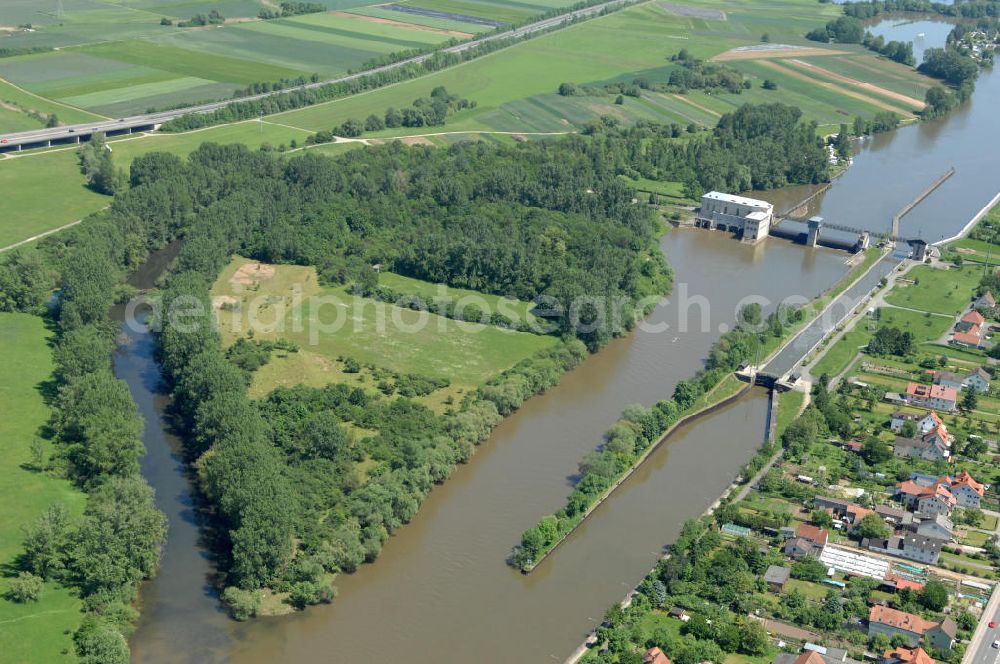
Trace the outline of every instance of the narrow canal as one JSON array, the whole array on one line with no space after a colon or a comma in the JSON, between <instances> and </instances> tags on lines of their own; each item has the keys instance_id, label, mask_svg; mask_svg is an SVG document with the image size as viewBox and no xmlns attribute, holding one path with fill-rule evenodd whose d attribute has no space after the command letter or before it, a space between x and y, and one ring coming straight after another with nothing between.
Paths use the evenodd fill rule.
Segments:
<instances>
[{"instance_id":1,"label":"narrow canal","mask_svg":"<svg viewBox=\"0 0 1000 664\"><path fill-rule=\"evenodd\" d=\"M676 381L694 372L723 325L731 324L739 301L751 294L774 302L788 296L813 297L845 274L844 253L799 247L777 239L749 248L718 234L694 230L668 233L662 245L677 274L677 289L654 313L649 322L669 324L663 332L639 331L614 343L567 375L556 389L530 400L496 430L469 464L431 494L414 520L391 538L377 562L337 581L339 595L333 604L290 616L238 624L222 617L209 590L211 567L198 545L199 535L182 468L174 455L175 442L161 430L162 402L155 392L159 379L147 333L133 332L115 363L147 418L145 471L171 521L162 572L142 592L142 620L132 640L134 662L328 662L357 664L399 657L418 664L474 661L496 663L563 661L600 616L644 575L685 519L697 515L722 491L760 443L764 428L766 394L758 391L677 433L536 572L525 577L505 567L504 560L522 530L563 503L577 463L629 402L651 403L670 394ZM855 226L888 228L891 215L951 164L958 173L904 221L904 231L930 240L955 233L996 191L998 183L985 164L1000 142L994 119L1000 96L1000 74L984 75L973 102L947 119L908 128L868 141L851 170L814 205L814 213ZM888 37L912 39L920 29L911 24Z\"/></svg>"}]
</instances>

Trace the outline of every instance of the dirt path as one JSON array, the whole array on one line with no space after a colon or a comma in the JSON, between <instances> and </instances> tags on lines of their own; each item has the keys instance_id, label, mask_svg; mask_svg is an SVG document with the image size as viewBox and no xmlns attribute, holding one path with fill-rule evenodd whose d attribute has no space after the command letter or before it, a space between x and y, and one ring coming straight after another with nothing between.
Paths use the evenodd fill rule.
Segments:
<instances>
[{"instance_id":1,"label":"dirt path","mask_svg":"<svg viewBox=\"0 0 1000 664\"><path fill-rule=\"evenodd\" d=\"M411 30L428 32L463 39L470 39L476 35L470 33L404 22L380 17L376 17L340 11L332 12L335 16L407 29Z\"/></svg>"},{"instance_id":2,"label":"dirt path","mask_svg":"<svg viewBox=\"0 0 1000 664\"><path fill-rule=\"evenodd\" d=\"M721 118L722 114L697 103L690 99L680 94L672 94L671 96L696 108L716 118Z\"/></svg>"},{"instance_id":3,"label":"dirt path","mask_svg":"<svg viewBox=\"0 0 1000 664\"><path fill-rule=\"evenodd\" d=\"M811 63L796 59L792 59L791 62L816 72L823 76L893 99L907 104L919 110L924 108L925 104L921 101L912 97L883 88L867 82L857 80L831 71Z\"/></svg>"},{"instance_id":4,"label":"dirt path","mask_svg":"<svg viewBox=\"0 0 1000 664\"><path fill-rule=\"evenodd\" d=\"M808 47L792 48L752 48L738 47L709 58L714 61L749 60L797 57L820 56L845 55L847 52L830 49Z\"/></svg>"},{"instance_id":5,"label":"dirt path","mask_svg":"<svg viewBox=\"0 0 1000 664\"><path fill-rule=\"evenodd\" d=\"M802 81L814 84L838 93L867 103L882 109L894 112L911 119L916 117L912 111L898 107L852 90L839 86L831 82L820 80L805 73L790 67L780 65L772 61L763 61L759 64Z\"/></svg>"}]
</instances>

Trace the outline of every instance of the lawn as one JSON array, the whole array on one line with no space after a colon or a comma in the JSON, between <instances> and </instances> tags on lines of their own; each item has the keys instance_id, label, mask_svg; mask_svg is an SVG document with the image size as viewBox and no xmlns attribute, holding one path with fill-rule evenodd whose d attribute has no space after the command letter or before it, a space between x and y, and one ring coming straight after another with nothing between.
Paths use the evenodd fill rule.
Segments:
<instances>
[{"instance_id":1,"label":"lawn","mask_svg":"<svg viewBox=\"0 0 1000 664\"><path fill-rule=\"evenodd\" d=\"M382 272L379 276L379 284L387 287L398 293L418 296L429 302L435 302L441 300L459 304L473 304L488 313L500 311L508 314L518 321L533 321L537 320L530 312L534 305L530 302L460 288L450 287L445 284L437 284L389 272Z\"/></svg>"},{"instance_id":2,"label":"lawn","mask_svg":"<svg viewBox=\"0 0 1000 664\"><path fill-rule=\"evenodd\" d=\"M53 365L49 343L51 334L41 318L24 314L1 313L0 318L0 337L4 350L0 358L0 400L4 405L4 417L0 419L0 443L4 448L0 458L0 505L0 564L8 566L21 551L22 529L55 502L63 502L75 513L81 513L85 497L68 482L30 469L30 445L49 418L49 410L39 389L51 376ZM2 660L13 662L54 662L67 660L59 653L65 648L72 648L71 639L63 631L74 629L78 622L80 602L66 590L47 583L40 602L22 605L0 598L0 641L3 645ZM51 444L45 443L46 454L51 455Z\"/></svg>"},{"instance_id":3,"label":"lawn","mask_svg":"<svg viewBox=\"0 0 1000 664\"><path fill-rule=\"evenodd\" d=\"M456 386L472 387L480 384L538 351L559 342L554 337L506 331L491 326L460 322L351 295L343 288L330 288L319 286L314 267L277 266L270 275L267 266L259 270L253 261L237 257L222 273L213 287L212 295L220 309L220 326L226 343L230 343L251 327L251 311L258 311L255 339L287 339L299 345L301 349L322 359L333 378L340 371L335 365L337 358L348 357L394 371L448 379ZM293 298L297 288L302 299Z\"/></svg>"},{"instance_id":4,"label":"lawn","mask_svg":"<svg viewBox=\"0 0 1000 664\"><path fill-rule=\"evenodd\" d=\"M914 285L897 284L885 298L888 303L898 306L951 315L957 315L967 308L982 274L982 269L977 266L967 266L943 270L925 265L917 265L906 276L916 282Z\"/></svg>"},{"instance_id":5,"label":"lawn","mask_svg":"<svg viewBox=\"0 0 1000 664\"><path fill-rule=\"evenodd\" d=\"M776 429L776 439L780 439L780 435L794 419L798 416L805 398L805 394L797 391L779 392L778 395L779 402Z\"/></svg>"},{"instance_id":6,"label":"lawn","mask_svg":"<svg viewBox=\"0 0 1000 664\"><path fill-rule=\"evenodd\" d=\"M809 372L815 376L826 374L833 377L847 368L857 353L863 349L871 338L869 318L857 321L854 327L832 346L827 349L824 355ZM949 329L951 322L948 318L888 307L879 309L878 325L895 327L913 332L915 336L915 343L919 344L939 338Z\"/></svg>"},{"instance_id":7,"label":"lawn","mask_svg":"<svg viewBox=\"0 0 1000 664\"><path fill-rule=\"evenodd\" d=\"M110 204L111 199L85 188L85 180L78 167L74 150L38 154L24 157L0 159L0 190L4 195L3 213L0 217L0 248L82 218Z\"/></svg>"}]
</instances>

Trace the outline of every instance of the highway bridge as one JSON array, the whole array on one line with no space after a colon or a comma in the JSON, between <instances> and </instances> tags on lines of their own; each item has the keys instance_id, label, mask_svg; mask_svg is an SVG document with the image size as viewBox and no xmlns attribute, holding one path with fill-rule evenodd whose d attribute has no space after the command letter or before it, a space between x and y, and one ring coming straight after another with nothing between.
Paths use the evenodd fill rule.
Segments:
<instances>
[{"instance_id":1,"label":"highway bridge","mask_svg":"<svg viewBox=\"0 0 1000 664\"><path fill-rule=\"evenodd\" d=\"M209 113L225 107L232 103L258 100L299 90L306 90L343 82L425 61L432 57L434 53L427 53L389 64L332 79L296 86L282 90L246 96L172 110L78 124L3 134L0 134L0 153L63 144L70 144L88 140L95 132L113 136L157 129L163 123L190 113ZM460 53L490 41L521 38L534 33L551 29L628 4L634 0L611 0L611 1L541 20L515 29L493 34L442 49L443 53Z\"/></svg>"}]
</instances>

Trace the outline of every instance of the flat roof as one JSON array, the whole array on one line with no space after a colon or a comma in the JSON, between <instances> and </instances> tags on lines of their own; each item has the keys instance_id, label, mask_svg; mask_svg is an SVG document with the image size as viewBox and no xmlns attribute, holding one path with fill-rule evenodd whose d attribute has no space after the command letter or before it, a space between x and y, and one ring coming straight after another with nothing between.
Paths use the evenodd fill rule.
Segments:
<instances>
[{"instance_id":1,"label":"flat roof","mask_svg":"<svg viewBox=\"0 0 1000 664\"><path fill-rule=\"evenodd\" d=\"M706 198L731 203L755 207L761 207L770 209L774 206L769 202L716 191L705 193L702 198Z\"/></svg>"}]
</instances>

